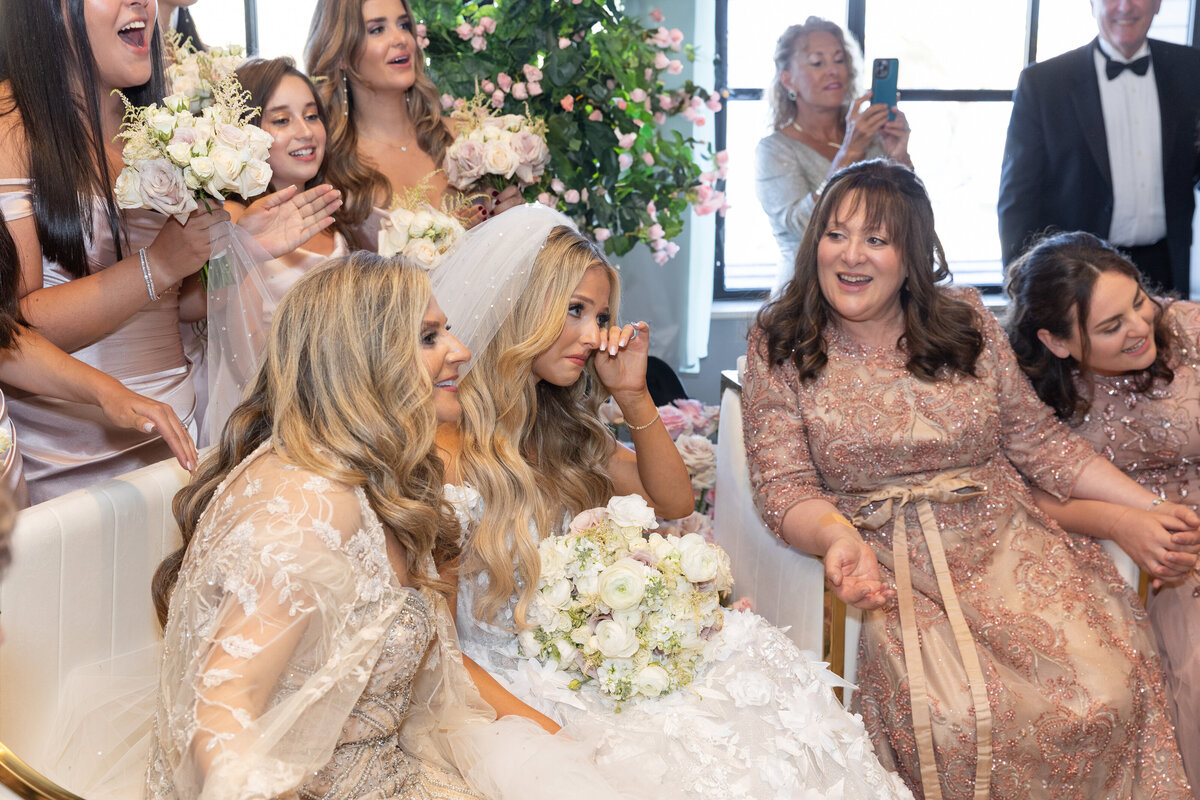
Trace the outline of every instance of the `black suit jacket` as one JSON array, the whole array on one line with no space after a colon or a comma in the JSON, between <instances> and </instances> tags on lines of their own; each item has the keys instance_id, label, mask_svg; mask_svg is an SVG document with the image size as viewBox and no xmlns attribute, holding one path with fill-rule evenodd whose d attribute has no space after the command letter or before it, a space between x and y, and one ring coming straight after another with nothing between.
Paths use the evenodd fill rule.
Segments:
<instances>
[{"instance_id":1,"label":"black suit jacket","mask_svg":"<svg viewBox=\"0 0 1200 800\"><path fill-rule=\"evenodd\" d=\"M1107 238L1112 218L1113 198L1108 149L1093 54L1094 43L1023 70L1015 94L1002 167L998 211L1004 265L1021 253L1031 237L1047 229L1082 230ZM1190 265L1191 226L1195 200L1193 190L1200 178L1200 157L1196 148L1200 123L1200 50L1150 39L1149 43L1158 91L1162 128L1163 179L1168 243L1175 286L1186 295Z\"/></svg>"}]
</instances>

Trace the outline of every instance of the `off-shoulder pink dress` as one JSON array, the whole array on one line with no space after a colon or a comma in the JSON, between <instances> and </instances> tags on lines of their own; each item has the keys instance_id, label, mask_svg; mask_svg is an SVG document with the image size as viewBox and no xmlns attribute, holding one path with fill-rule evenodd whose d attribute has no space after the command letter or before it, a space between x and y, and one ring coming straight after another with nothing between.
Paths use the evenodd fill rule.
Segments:
<instances>
[{"instance_id":1,"label":"off-shoulder pink dress","mask_svg":"<svg viewBox=\"0 0 1200 800\"><path fill-rule=\"evenodd\" d=\"M1094 450L1067 430L1037 398L1016 363L1003 332L974 292L962 293L976 308L986 342L973 377L954 376L935 382L920 381L905 369L906 355L898 349L855 346L832 327L825 332L830 359L817 378L802 383L791 361L772 366L760 355L761 330L751 338L744 390L746 442L753 482L765 521L776 531L789 508L806 499L826 498L853 520L880 563L884 579L896 582L900 600L887 609L864 615L856 702L882 762L897 769L918 796L930 796L930 781L938 781L945 798L1190 798L1169 717L1161 668L1144 610L1097 541L1064 533L1036 507L1023 478L1059 497L1067 496ZM917 757L924 741L935 756L935 765ZM905 593L912 611L904 620Z\"/></svg>"},{"instance_id":2,"label":"off-shoulder pink dress","mask_svg":"<svg viewBox=\"0 0 1200 800\"><path fill-rule=\"evenodd\" d=\"M44 397L5 387L10 415L16 425L31 500L34 504L172 456L160 435L113 427L95 406ZM133 391L170 405L193 436L195 396L190 363L184 355L179 324L179 290L177 286L159 288L161 299L149 303L109 333L70 355L116 378ZM129 237L121 249L125 256L151 244L168 217L149 210L122 211L122 220ZM99 272L117 261L116 246L99 209L94 213L93 238L87 247L90 272ZM32 201L26 180L7 180L0 188L5 194L6 217L10 220L32 215ZM48 287L66 283L73 278L55 262L43 262L43 284Z\"/></svg>"},{"instance_id":3,"label":"off-shoulder pink dress","mask_svg":"<svg viewBox=\"0 0 1200 800\"><path fill-rule=\"evenodd\" d=\"M1175 376L1169 385L1157 380L1146 392L1138 393L1130 377L1093 376L1091 408L1074 430L1136 481L1171 501L1200 509L1200 303L1174 302L1164 310L1177 341L1170 360ZM1176 732L1188 777L1194 786L1200 786L1200 582L1195 573L1177 586L1166 587L1150 593L1147 606L1158 641L1176 724Z\"/></svg>"}]
</instances>

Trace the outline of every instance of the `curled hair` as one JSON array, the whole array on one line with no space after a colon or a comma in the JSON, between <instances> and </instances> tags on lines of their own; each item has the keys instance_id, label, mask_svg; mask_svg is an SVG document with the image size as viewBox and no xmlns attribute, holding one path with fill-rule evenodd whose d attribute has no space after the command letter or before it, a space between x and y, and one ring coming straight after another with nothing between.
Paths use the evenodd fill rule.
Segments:
<instances>
[{"instance_id":1,"label":"curled hair","mask_svg":"<svg viewBox=\"0 0 1200 800\"><path fill-rule=\"evenodd\" d=\"M448 559L457 555L458 525L442 494L444 468L433 447L436 424L432 382L423 365L420 344L422 321L432 292L426 273L413 265L361 251L328 262L303 276L282 300L273 319L263 359L241 404L230 415L218 445L201 464L191 482L176 495L173 508L185 546L165 559L155 574L152 591L160 622L165 622L170 596L187 548L221 481L268 437L287 461L343 484L363 488L372 509L405 550L408 573L416 585L449 590L436 576L426 574L422 558L432 551Z\"/></svg>"},{"instance_id":2,"label":"curled hair","mask_svg":"<svg viewBox=\"0 0 1200 800\"><path fill-rule=\"evenodd\" d=\"M464 550L465 573L487 572L490 582L475 611L478 619L493 620L508 598L518 593L515 622L522 626L539 577L538 536L547 535L561 525L565 516L604 504L613 492L606 466L616 444L598 416L598 407L608 395L589 361L585 375L569 387L558 387L533 376L533 361L555 343L564 329L569 300L588 269L602 268L610 279L609 313L616 317L619 295L618 277L597 246L566 226L554 227L536 258L528 284L515 307L460 384L462 446L458 464L464 480L483 495L484 515Z\"/></svg>"},{"instance_id":3,"label":"curled hair","mask_svg":"<svg viewBox=\"0 0 1200 800\"><path fill-rule=\"evenodd\" d=\"M844 119L857 93L858 64L861 57L857 43L852 39L848 40L841 27L835 23L816 16L809 16L804 23L790 26L778 39L774 54L775 74L768 92L773 129L778 130L790 124L795 115L795 101L788 96L789 89L781 83L781 74L790 68L795 54L806 47L810 34L817 32L828 33L836 39L845 53L848 76L846 96L839 116Z\"/></svg>"},{"instance_id":4,"label":"curled hair","mask_svg":"<svg viewBox=\"0 0 1200 800\"><path fill-rule=\"evenodd\" d=\"M306 68L316 84L329 114L326 174L330 182L344 192L345 203L335 216L346 226L356 226L368 217L378 196L391 197L395 188L379 170L358 154L358 135L354 120L352 91L343 80L343 76L356 76L355 65L361 55L366 31L362 15L362 0L317 0L306 45ZM423 52L414 35L413 56L415 83L404 95L419 147L439 166L453 138L441 115L440 95L435 85L425 72ZM401 0L406 13L415 21L408 0Z\"/></svg>"},{"instance_id":5,"label":"curled hair","mask_svg":"<svg viewBox=\"0 0 1200 800\"><path fill-rule=\"evenodd\" d=\"M1070 232L1051 235L1039 241L1010 266L1005 288L1010 300L1005 327L1018 361L1040 398L1053 409L1058 417L1070 423L1076 423L1091 405L1090 371L1086 365L1090 348L1090 337L1086 334L1089 310L1096 280L1102 273L1115 272L1129 277L1145 292L1142 275L1130 261L1105 241L1087 232ZM1176 342L1161 302L1147 293L1156 308L1153 328L1157 354L1153 363L1146 369L1132 374L1134 391L1146 392L1156 378L1168 383L1175 377L1169 362ZM1066 341L1079 332L1082 363L1071 356L1059 359L1037 336L1041 328L1055 337ZM1081 377L1088 388L1081 393L1079 384Z\"/></svg>"},{"instance_id":6,"label":"curled hair","mask_svg":"<svg viewBox=\"0 0 1200 800\"><path fill-rule=\"evenodd\" d=\"M82 277L88 273L87 246L92 236L93 204L99 199L120 260L124 256L120 220L112 188L116 180L109 167L101 121L101 102L95 61L85 22L84 0L4 0L4 23L0 27L0 83L8 83L10 95L0 107L0 115L17 114L24 134L37 234L44 258L59 263L71 276ZM145 28L151 38L151 76L144 85L119 88L134 105L145 106L161 100L165 93L162 37L157 25Z\"/></svg>"},{"instance_id":7,"label":"curled hair","mask_svg":"<svg viewBox=\"0 0 1200 800\"><path fill-rule=\"evenodd\" d=\"M822 292L818 277L818 248L828 228L838 221L838 215L852 215L862 207L868 228L884 231L908 273L899 293L905 329L896 344L907 352L907 370L917 377L931 382L944 377L946 370L975 377L975 364L984 346L979 320L970 304L937 285L950 277L944 250L934 228L933 210L923 184L911 169L884 158L856 163L834 173L816 205L797 254L794 274L777 299L761 308L756 323L765 333L766 356L773 365L792 359L802 380L815 379L828 361L825 329L837 315Z\"/></svg>"}]
</instances>

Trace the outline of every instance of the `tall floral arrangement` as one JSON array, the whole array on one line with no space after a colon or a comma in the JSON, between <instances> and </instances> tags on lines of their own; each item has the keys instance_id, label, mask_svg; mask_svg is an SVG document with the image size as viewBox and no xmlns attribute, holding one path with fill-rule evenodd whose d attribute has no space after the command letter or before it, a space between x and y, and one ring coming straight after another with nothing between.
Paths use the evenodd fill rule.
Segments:
<instances>
[{"instance_id":1,"label":"tall floral arrangement","mask_svg":"<svg viewBox=\"0 0 1200 800\"><path fill-rule=\"evenodd\" d=\"M624 255L640 240L652 248L657 262L664 263L679 249L671 240L680 234L689 207L700 213L724 212L724 195L713 187L728 167L726 155L701 149L699 142L665 126L667 118L680 114L699 126L721 105L720 97L693 83L676 78L683 70L683 60L697 57L678 29L667 28L658 10L644 20L625 14L614 0L496 0L490 5L454 0L412 0L414 14L422 21L416 30L446 110L460 108L481 90L498 112L527 115L545 121L550 163L539 180L524 188L525 196L567 212L611 254ZM708 172L701 167L702 154L713 162Z\"/></svg>"}]
</instances>

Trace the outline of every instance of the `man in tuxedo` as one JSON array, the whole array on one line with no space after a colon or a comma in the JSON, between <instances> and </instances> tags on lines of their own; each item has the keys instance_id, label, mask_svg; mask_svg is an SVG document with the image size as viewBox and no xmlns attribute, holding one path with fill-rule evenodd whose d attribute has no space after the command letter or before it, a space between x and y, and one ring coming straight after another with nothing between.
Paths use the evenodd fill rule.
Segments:
<instances>
[{"instance_id":1,"label":"man in tuxedo","mask_svg":"<svg viewBox=\"0 0 1200 800\"><path fill-rule=\"evenodd\" d=\"M1196 147L1200 122L1200 50L1148 39L1147 32L1162 0L1090 0L1100 36L1089 45L1024 69L1015 92L1002 169L998 209L1003 262L1007 265L1025 249L1030 240L1046 230L1084 230L1105 238L1126 252L1153 283L1188 296L1195 186L1200 178L1200 160Z\"/></svg>"}]
</instances>

